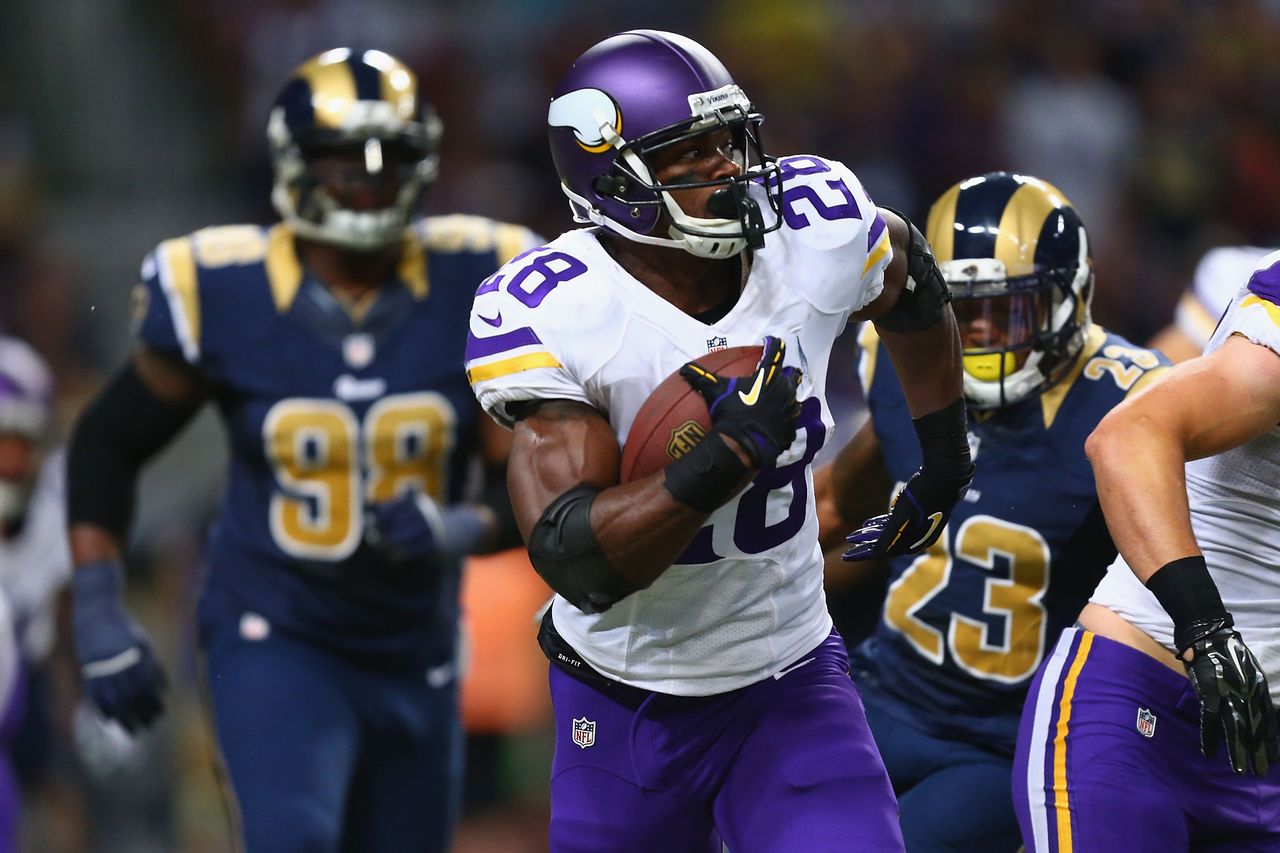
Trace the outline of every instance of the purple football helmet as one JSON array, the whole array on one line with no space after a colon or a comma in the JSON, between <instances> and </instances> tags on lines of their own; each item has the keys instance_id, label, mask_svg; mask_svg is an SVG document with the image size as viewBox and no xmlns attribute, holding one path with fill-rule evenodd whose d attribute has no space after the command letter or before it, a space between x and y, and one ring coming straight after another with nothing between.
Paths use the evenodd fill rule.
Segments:
<instances>
[{"instance_id":1,"label":"purple football helmet","mask_svg":"<svg viewBox=\"0 0 1280 853\"><path fill-rule=\"evenodd\" d=\"M575 221L600 225L633 241L680 248L700 257L729 258L747 248L762 248L765 233L777 228L782 175L775 161L763 153L758 132L763 118L713 53L685 36L653 30L634 30L611 36L582 53L562 79L550 104L548 119L551 152ZM741 169L737 176L709 181L657 185L648 156L660 148L719 128L727 128L733 135L733 157ZM679 207L669 190L719 186L707 205L716 218L691 217ZM666 236L654 233L665 210L671 223ZM762 197L773 210L767 227L759 204Z\"/></svg>"}]
</instances>

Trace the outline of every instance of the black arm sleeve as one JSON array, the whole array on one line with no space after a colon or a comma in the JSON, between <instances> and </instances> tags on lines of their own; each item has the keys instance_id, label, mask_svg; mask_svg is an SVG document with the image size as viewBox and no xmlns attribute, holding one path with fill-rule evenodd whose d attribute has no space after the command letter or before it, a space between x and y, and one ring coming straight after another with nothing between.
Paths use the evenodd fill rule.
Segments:
<instances>
[{"instance_id":1,"label":"black arm sleeve","mask_svg":"<svg viewBox=\"0 0 1280 853\"><path fill-rule=\"evenodd\" d=\"M193 417L200 405L180 406L163 401L147 388L130 362L85 407L74 428L67 460L67 523L90 523L107 529L122 539L126 536L134 508L137 476L144 463L167 444Z\"/></svg>"}]
</instances>

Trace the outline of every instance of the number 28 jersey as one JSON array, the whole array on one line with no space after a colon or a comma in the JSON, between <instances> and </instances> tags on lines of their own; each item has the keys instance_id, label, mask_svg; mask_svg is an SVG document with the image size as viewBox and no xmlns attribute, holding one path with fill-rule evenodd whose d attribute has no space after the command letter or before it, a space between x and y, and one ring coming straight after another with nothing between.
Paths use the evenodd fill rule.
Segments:
<instances>
[{"instance_id":1,"label":"number 28 jersey","mask_svg":"<svg viewBox=\"0 0 1280 853\"><path fill-rule=\"evenodd\" d=\"M407 229L400 268L363 306L343 305L326 287L305 273L295 252L293 232L285 226L218 226L163 243L145 259L136 305L136 335L148 348L182 357L208 379L231 442L229 481L209 545L210 571L200 603L200 621L254 612L275 630L344 652L407 667L440 662L451 657L456 633L458 566L390 564L364 543L364 511L371 503L391 500L407 488L420 488L440 502L460 500L474 452L477 410L462 368L468 302L476 284L506 260L535 242L528 230L475 217L428 217Z\"/></svg>"},{"instance_id":2,"label":"number 28 jersey","mask_svg":"<svg viewBox=\"0 0 1280 853\"><path fill-rule=\"evenodd\" d=\"M708 325L684 313L630 276L603 250L597 229L574 230L510 263L477 290L467 351L468 374L481 405L501 423L510 423L507 404L520 400L565 399L586 403L606 416L620 444L624 444L636 413L657 385L686 362L725 347L758 345L767 334L785 339L787 363L802 368L802 412L796 441L745 490L713 513L684 554L651 587L628 597L603 614L585 614L558 595L553 604L554 627L587 663L604 675L644 689L678 695L709 695L733 690L772 675L821 642L833 624L825 606L810 467L832 424L823 393L832 344L851 314L878 296L891 252L885 224L851 172L839 163L802 155L783 159L782 227L766 236L766 246L753 254L740 297L728 315Z\"/></svg>"},{"instance_id":3,"label":"number 28 jersey","mask_svg":"<svg viewBox=\"0 0 1280 853\"><path fill-rule=\"evenodd\" d=\"M893 557L885 605L876 633L854 651L854 680L936 737L964 741L1012 755L1025 692L1049 644L1075 619L1117 552L1104 522L1084 444L1091 431L1109 410L1166 369L1168 361L1156 351L1140 348L1097 326L1091 326L1071 374L1039 396L989 413L969 412L969 439L976 467L975 479L937 542L922 554ZM902 390L870 323L859 334L863 354L858 368L887 469L896 482L904 482L922 462Z\"/></svg>"}]
</instances>

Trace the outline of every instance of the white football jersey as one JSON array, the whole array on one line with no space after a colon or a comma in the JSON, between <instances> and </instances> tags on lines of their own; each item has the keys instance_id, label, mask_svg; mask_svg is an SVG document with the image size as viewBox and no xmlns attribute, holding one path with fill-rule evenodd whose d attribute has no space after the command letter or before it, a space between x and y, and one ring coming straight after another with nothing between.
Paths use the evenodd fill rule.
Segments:
<instances>
[{"instance_id":1,"label":"white football jersey","mask_svg":"<svg viewBox=\"0 0 1280 853\"><path fill-rule=\"evenodd\" d=\"M1209 250L1198 262L1191 285L1179 300L1176 310L1176 325L1201 351L1207 345L1216 325L1235 295L1247 281L1262 259L1274 250L1251 246L1221 246Z\"/></svg>"},{"instance_id":2,"label":"white football jersey","mask_svg":"<svg viewBox=\"0 0 1280 853\"><path fill-rule=\"evenodd\" d=\"M711 695L742 687L772 675L821 642L833 628L822 590L823 570L812 491L811 463L833 425L823 394L832 344L852 313L879 296L891 252L886 226L854 175L840 163L806 156L784 158L783 224L754 256L738 302L724 318L708 325L680 311L629 275L601 246L596 228L574 230L510 263L480 286L473 306L467 354L468 375L482 407L500 422L511 423L506 407L512 401L561 398L589 403L607 417L620 444L624 444L636 413L658 384L688 361L727 347L759 345L767 334L786 341L786 363L802 368L802 415L796 441L746 489L712 514L685 554L650 587L628 597L603 614L585 614L558 595L553 603L555 627L589 664L607 676L641 688L677 695Z\"/></svg>"},{"instance_id":3,"label":"white football jersey","mask_svg":"<svg viewBox=\"0 0 1280 853\"><path fill-rule=\"evenodd\" d=\"M10 541L0 541L0 593L7 599L19 633L18 638L24 659L41 662L51 650L55 637L54 603L57 593L69 581L72 561L67 538L64 504L64 452L58 451L48 455L43 463L36 486L29 501L26 519L19 534Z\"/></svg>"},{"instance_id":4,"label":"white football jersey","mask_svg":"<svg viewBox=\"0 0 1280 853\"><path fill-rule=\"evenodd\" d=\"M1245 641L1265 670L1273 699L1280 703L1280 425L1261 437L1221 454L1187 463L1186 478L1193 530L1225 605ZM1090 599L1114 611L1170 649L1173 645L1173 624L1153 594L1138 580L1123 559L1118 557ZM1205 351L1217 350L1230 335L1241 335L1280 354L1280 307L1273 298L1251 292L1246 276ZM1280 252L1274 252L1256 265L1261 271L1280 264Z\"/></svg>"}]
</instances>

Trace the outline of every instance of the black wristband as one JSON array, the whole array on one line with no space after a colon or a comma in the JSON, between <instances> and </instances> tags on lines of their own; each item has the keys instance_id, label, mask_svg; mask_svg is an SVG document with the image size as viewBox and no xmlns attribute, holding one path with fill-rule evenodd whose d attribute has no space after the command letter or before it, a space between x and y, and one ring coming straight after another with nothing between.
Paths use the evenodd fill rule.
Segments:
<instances>
[{"instance_id":1,"label":"black wristband","mask_svg":"<svg viewBox=\"0 0 1280 853\"><path fill-rule=\"evenodd\" d=\"M967 419L964 398L960 397L948 406L913 420L913 424L922 450L923 467L936 474L960 480L967 480L972 474L973 468L967 434Z\"/></svg>"},{"instance_id":2,"label":"black wristband","mask_svg":"<svg viewBox=\"0 0 1280 853\"><path fill-rule=\"evenodd\" d=\"M718 432L713 430L692 449L665 467L664 486L676 501L702 513L710 514L734 495L749 472L746 466Z\"/></svg>"},{"instance_id":3,"label":"black wristband","mask_svg":"<svg viewBox=\"0 0 1280 853\"><path fill-rule=\"evenodd\" d=\"M1165 564L1146 581L1146 586L1155 596L1174 623L1174 642L1180 654L1201 638L1217 630L1233 627L1233 619L1226 610L1203 556L1197 555L1175 560Z\"/></svg>"}]
</instances>

